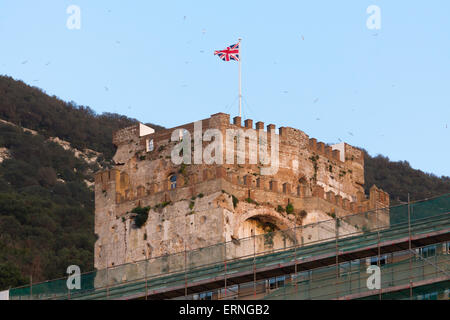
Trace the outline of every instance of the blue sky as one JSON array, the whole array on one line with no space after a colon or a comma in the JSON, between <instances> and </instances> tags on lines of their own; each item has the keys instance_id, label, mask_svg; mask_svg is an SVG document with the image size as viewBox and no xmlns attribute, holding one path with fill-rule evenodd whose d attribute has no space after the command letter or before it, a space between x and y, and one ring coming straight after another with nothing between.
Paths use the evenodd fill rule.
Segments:
<instances>
[{"instance_id":1,"label":"blue sky","mask_svg":"<svg viewBox=\"0 0 450 320\"><path fill-rule=\"evenodd\" d=\"M393 160L406 160L415 168L438 175L450 175L450 22L448 15L450 4L449 0L415 1L398 0L296 1L176 1L0 0L0 32L2 48L0 55L0 72L41 88L49 94L90 107L97 112L117 112L140 120L170 127L205 118L219 111L237 115L238 65L234 62L223 62L213 55L214 50L223 48L243 37L241 45L244 117L281 126L291 126L305 131L309 136L328 143L343 141L365 148L371 155L382 154ZM81 30L69 30L66 26L68 5L78 5L81 10ZM369 16L365 11L369 5L377 5L381 10L381 30L369 30L365 24Z\"/></svg>"}]
</instances>

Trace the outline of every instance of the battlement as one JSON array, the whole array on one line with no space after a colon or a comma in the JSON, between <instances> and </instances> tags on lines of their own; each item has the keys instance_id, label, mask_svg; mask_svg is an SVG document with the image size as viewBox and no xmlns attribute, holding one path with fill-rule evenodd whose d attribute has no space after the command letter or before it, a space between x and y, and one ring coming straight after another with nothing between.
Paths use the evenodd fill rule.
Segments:
<instances>
[{"instance_id":1,"label":"battlement","mask_svg":"<svg viewBox=\"0 0 450 320\"><path fill-rule=\"evenodd\" d=\"M317 139L313 138L312 138L310 139L309 140L309 148L311 151L323 156L331 160L342 162L344 162L341 156L341 152L343 152L339 149L333 149L333 147L326 144L322 142L317 142Z\"/></svg>"},{"instance_id":2,"label":"battlement","mask_svg":"<svg viewBox=\"0 0 450 320\"><path fill-rule=\"evenodd\" d=\"M208 167L189 175L189 180L181 175L177 182L177 193L172 189L169 180L160 183L156 182L133 187L127 174L114 169L101 172L95 176L95 183L105 191L114 183L115 201L118 204L154 196L157 201L179 201L188 198L192 195L192 187L197 186L212 180L221 179L242 190L235 195L241 194L240 201L250 198L256 201L265 202L267 194L258 198L254 192L258 190L280 195L274 197L279 200L274 204L282 204L289 203L288 199L314 197L322 199L350 213L358 213L374 209L385 208L389 206L389 195L375 186L372 187L368 199L361 191L357 194L356 201L351 201L332 191L325 192L323 186L315 185L311 191L305 183L293 184L273 177L250 174L241 174L229 171L224 167ZM196 192L209 190L207 188L197 187ZM217 184L216 191L223 190L221 185ZM189 188L186 192L178 191L184 188Z\"/></svg>"},{"instance_id":3,"label":"battlement","mask_svg":"<svg viewBox=\"0 0 450 320\"><path fill-rule=\"evenodd\" d=\"M389 196L375 186L370 189L369 198L364 195L364 155L362 151L345 143L329 145L310 137L301 130L289 127L281 127L277 130L276 125L239 117L231 119L229 114L217 113L205 119L156 132L147 126L139 124L117 131L112 139L118 150L113 157L115 168L97 173L95 177L95 198L96 210L95 229L99 237L96 243L95 266L133 261L137 259L183 251L187 245L191 247L203 247L227 240L242 238L267 232L267 228L277 228L281 230L299 225L328 220L332 217L341 217L368 210L386 208L389 203ZM145 225L137 226L133 209L140 206L150 208ZM190 161L176 162L174 158L173 151L189 152ZM115 249L104 251L104 244L114 242ZM218 148L214 145L220 138L223 144ZM273 241L281 243L286 240L281 238Z\"/></svg>"},{"instance_id":4,"label":"battlement","mask_svg":"<svg viewBox=\"0 0 450 320\"><path fill-rule=\"evenodd\" d=\"M289 127L280 127L276 133L276 125L272 124L265 125L261 120L255 123L253 119L246 119L242 125L242 118L237 116L230 121L230 115L223 113L216 113L205 119L201 120L202 132L213 128L221 130L231 129L254 130L256 134L261 131L268 133L272 133L278 134L280 143L282 145L306 147L311 151L332 161L343 163L347 161L352 161L357 162L363 165L364 161L364 157L361 150L344 143L333 145L329 145L323 142L318 142L316 138L311 138L301 130ZM152 132L143 134L139 132L139 128L135 126L123 129L115 133L113 141L117 145L130 142L134 139L140 139L142 145L146 144L144 140L151 138L155 144L163 144L170 141L171 135L174 130L180 129L187 130L193 137L194 131L194 123L189 123L183 125L160 131L156 133Z\"/></svg>"},{"instance_id":5,"label":"battlement","mask_svg":"<svg viewBox=\"0 0 450 320\"><path fill-rule=\"evenodd\" d=\"M270 124L265 127L264 122L258 120L255 125L253 119L246 119L243 126L241 117L234 117L230 123L230 114L216 113L209 118L156 132L151 129L140 124L120 130L114 136L114 143L119 146L114 159L118 164L124 164L133 159L142 158L157 160L158 156L165 159L170 158L170 148L174 146L171 141L174 130L180 129L180 140L184 131L189 132L193 143L196 128L201 128L202 135L209 129L217 129L222 133L224 140L223 157L225 161L226 150L229 146L226 140L226 130L230 129L246 131L244 136L259 139L259 132L263 131L267 132L267 150L273 146L269 133L277 135L280 145L279 146L280 167L275 178L283 177L284 183L294 189L296 184L295 180L306 179L311 190L313 189L315 184L328 186L327 191L343 193L343 198L350 200L357 197L357 192L361 192L364 181L364 155L362 151L345 143L336 144L331 146L310 137L301 130L289 127L280 127L277 134L275 124ZM151 193L165 188L158 185L167 184L167 181L158 180L150 183L151 187L147 186ZM247 170L247 174L259 174L254 165L246 164L240 171ZM245 153L245 160L249 160L251 150L249 145L248 153ZM203 141L202 147L206 146L208 141ZM185 182L180 178L178 186ZM195 178L196 182L203 179ZM236 144L230 146L236 149ZM142 193L149 194L149 190ZM252 148L253 152L258 152Z\"/></svg>"}]
</instances>

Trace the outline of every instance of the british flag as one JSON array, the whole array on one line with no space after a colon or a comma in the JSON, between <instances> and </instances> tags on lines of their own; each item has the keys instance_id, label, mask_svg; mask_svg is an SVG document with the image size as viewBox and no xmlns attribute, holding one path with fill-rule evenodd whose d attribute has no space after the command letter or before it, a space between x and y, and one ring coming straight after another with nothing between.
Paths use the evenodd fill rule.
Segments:
<instances>
[{"instance_id":1,"label":"british flag","mask_svg":"<svg viewBox=\"0 0 450 320\"><path fill-rule=\"evenodd\" d=\"M225 49L223 50L218 50L214 51L214 55L218 55L223 61L228 61L232 60L239 61L240 58L239 53L239 41L238 43L231 45Z\"/></svg>"}]
</instances>

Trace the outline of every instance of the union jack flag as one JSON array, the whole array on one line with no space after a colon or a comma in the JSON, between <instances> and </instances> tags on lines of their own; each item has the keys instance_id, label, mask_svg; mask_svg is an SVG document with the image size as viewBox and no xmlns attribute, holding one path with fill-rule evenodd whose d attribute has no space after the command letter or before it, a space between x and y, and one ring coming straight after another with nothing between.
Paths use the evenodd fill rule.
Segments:
<instances>
[{"instance_id":1,"label":"union jack flag","mask_svg":"<svg viewBox=\"0 0 450 320\"><path fill-rule=\"evenodd\" d=\"M223 50L218 50L214 51L214 55L218 55L223 61L228 61L232 60L239 61L240 57L239 52L239 42L236 44L230 45L230 46Z\"/></svg>"}]
</instances>

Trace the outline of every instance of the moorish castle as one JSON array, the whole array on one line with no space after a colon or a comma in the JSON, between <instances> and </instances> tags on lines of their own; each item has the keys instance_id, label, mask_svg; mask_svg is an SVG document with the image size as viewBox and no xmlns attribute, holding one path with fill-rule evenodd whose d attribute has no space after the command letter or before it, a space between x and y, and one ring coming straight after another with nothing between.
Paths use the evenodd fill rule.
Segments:
<instances>
[{"instance_id":1,"label":"moorish castle","mask_svg":"<svg viewBox=\"0 0 450 320\"><path fill-rule=\"evenodd\" d=\"M274 124L254 123L248 118L242 125L240 117L235 117L231 123L229 114L217 113L207 119L156 132L151 128L140 124L120 130L114 134L113 141L117 148L114 158L115 165L112 169L98 173L95 178L95 231L98 237L95 247L95 267L98 269L232 241L277 230L284 230L389 206L389 195L373 185L368 196L364 195L364 155L362 151L345 143L330 145L320 142L297 129L282 126L277 132ZM195 136L194 129L196 123L201 123L201 135L209 129L216 129L223 133L223 149L218 149L225 155L231 145L225 142L226 130L231 129L259 137L265 132L267 139L267 150L271 150L274 137L278 140L278 170L271 175L261 174L263 167L270 165L248 161L251 154L248 137L243 139L247 147L239 152L244 152L245 163L236 162L219 164L193 163L174 164L171 158L172 151L179 141ZM302 232L288 237L275 236L269 243L264 241L256 245L260 247L286 247L295 240L301 244L319 240L322 235L317 232L308 232L306 228ZM148 210L148 217L141 226L136 224L136 208ZM349 224L340 227L350 233L358 232L358 226ZM231 256L245 253L249 248L242 247L226 254ZM182 131L178 141L173 141L174 130ZM384 211L384 221L389 222L389 211ZM237 148L237 142L235 138L231 148ZM209 143L203 140L202 147L207 147ZM240 156L238 152L233 157Z\"/></svg>"}]
</instances>

